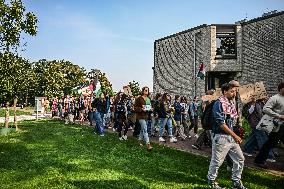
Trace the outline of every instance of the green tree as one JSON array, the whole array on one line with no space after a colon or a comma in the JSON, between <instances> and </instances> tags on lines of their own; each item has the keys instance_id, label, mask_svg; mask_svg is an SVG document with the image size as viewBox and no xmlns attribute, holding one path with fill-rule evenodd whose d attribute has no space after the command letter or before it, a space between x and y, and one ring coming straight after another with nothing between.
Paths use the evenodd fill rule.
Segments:
<instances>
[{"instance_id":1,"label":"green tree","mask_svg":"<svg viewBox=\"0 0 284 189\"><path fill-rule=\"evenodd\" d=\"M31 65L28 60L22 58L12 53L4 52L6 53L0 53L0 99L4 100L4 101L9 103L13 101L14 101L14 121L16 128L17 131L18 129L17 125L16 112L16 105L19 98L22 99L27 92L33 84L34 82L34 73ZM8 127L8 123L5 123L6 127Z\"/></svg>"},{"instance_id":2,"label":"green tree","mask_svg":"<svg viewBox=\"0 0 284 189\"><path fill-rule=\"evenodd\" d=\"M29 73L30 69L30 65L27 60L22 58L17 55L17 51L20 46L22 41L21 36L24 34L35 36L37 33L37 19L35 15L31 12L27 12L21 0L12 0L8 2L4 0L0 0L0 68L0 73L1 77L6 76L5 78L1 78L0 89L0 93L2 93L2 98L6 99L9 103L13 97L14 101L14 121L16 126L16 130L18 130L16 116L16 107L17 101L19 96L22 96L27 89L26 83L30 83L30 78L33 74ZM10 73L9 77L6 73ZM9 113L5 115L9 116ZM7 128L8 126L7 122L6 124Z\"/></svg>"},{"instance_id":3,"label":"green tree","mask_svg":"<svg viewBox=\"0 0 284 189\"><path fill-rule=\"evenodd\" d=\"M99 79L101 87L101 91L104 93L106 93L110 95L111 96L113 96L114 95L112 87L112 85L106 76L106 74L105 73L101 73L99 77Z\"/></svg>"},{"instance_id":4,"label":"green tree","mask_svg":"<svg viewBox=\"0 0 284 189\"><path fill-rule=\"evenodd\" d=\"M140 87L139 83L133 80L132 82L129 82L129 86L131 90L133 96L138 96L140 92Z\"/></svg>"},{"instance_id":5,"label":"green tree","mask_svg":"<svg viewBox=\"0 0 284 189\"><path fill-rule=\"evenodd\" d=\"M0 0L0 47L3 51L7 52L16 51L19 46L20 48L21 40L21 36L25 33L34 36L37 34L37 25L36 25L38 21L35 15L31 12L25 12L25 8L21 0L11 0L10 3L5 3L5 0Z\"/></svg>"},{"instance_id":6,"label":"green tree","mask_svg":"<svg viewBox=\"0 0 284 189\"><path fill-rule=\"evenodd\" d=\"M34 71L36 76L35 95L38 96L44 96L51 97L60 96L64 94L71 94L73 88L86 82L86 73L85 69L78 66L68 61L63 60L59 61L54 60L52 61L47 61L46 59L42 59L37 62L33 63Z\"/></svg>"}]
</instances>

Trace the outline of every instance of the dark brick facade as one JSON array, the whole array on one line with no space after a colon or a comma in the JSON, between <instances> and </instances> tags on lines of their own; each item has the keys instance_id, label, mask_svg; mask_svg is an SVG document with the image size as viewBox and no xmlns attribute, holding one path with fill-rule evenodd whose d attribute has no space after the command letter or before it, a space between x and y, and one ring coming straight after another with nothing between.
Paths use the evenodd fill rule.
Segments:
<instances>
[{"instance_id":1,"label":"dark brick facade","mask_svg":"<svg viewBox=\"0 0 284 189\"><path fill-rule=\"evenodd\" d=\"M199 96L204 94L208 86L208 78L204 80L197 79L195 88L194 69L194 56L196 61L196 74L198 71L199 66L202 62L206 67L207 77L209 73L218 74L232 73L230 78L219 78L220 82L225 79L238 79L242 84L253 83L259 81L264 81L269 95L275 94L277 86L280 80L284 78L284 12L259 18L240 24L234 24L231 26L235 28L236 42L236 54L235 58L229 59L222 59L216 58L216 29L219 25L204 25L181 32L155 41L154 46L153 88L154 93L161 92L167 92L173 95L176 94L184 95L192 98L195 94ZM194 50L194 40L196 48Z\"/></svg>"},{"instance_id":2,"label":"dark brick facade","mask_svg":"<svg viewBox=\"0 0 284 189\"><path fill-rule=\"evenodd\" d=\"M269 95L275 94L277 91L277 86L281 80L284 81L284 13L282 12L277 15L263 19L256 19L242 25L242 34L243 32L242 43L243 46L242 51L242 60L243 64L242 73L240 80L242 84L252 83L256 81L264 81L267 91Z\"/></svg>"}]
</instances>

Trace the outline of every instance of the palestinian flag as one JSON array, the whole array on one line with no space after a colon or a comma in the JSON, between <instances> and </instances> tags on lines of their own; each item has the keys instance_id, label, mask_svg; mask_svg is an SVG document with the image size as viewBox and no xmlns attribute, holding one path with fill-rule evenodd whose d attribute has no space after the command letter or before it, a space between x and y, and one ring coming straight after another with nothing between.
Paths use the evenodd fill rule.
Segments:
<instances>
[{"instance_id":1,"label":"palestinian flag","mask_svg":"<svg viewBox=\"0 0 284 189\"><path fill-rule=\"evenodd\" d=\"M202 62L199 68L199 70L196 77L201 78L199 79L204 79L205 75L205 70L204 65Z\"/></svg>"}]
</instances>

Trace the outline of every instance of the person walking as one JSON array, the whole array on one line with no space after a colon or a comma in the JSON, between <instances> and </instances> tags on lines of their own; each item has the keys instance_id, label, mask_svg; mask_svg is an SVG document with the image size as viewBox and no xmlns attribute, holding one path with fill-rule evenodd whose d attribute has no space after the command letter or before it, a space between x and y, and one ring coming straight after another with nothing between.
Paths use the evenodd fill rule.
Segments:
<instances>
[{"instance_id":1,"label":"person walking","mask_svg":"<svg viewBox=\"0 0 284 189\"><path fill-rule=\"evenodd\" d=\"M227 155L228 154L232 160L233 164L232 171L232 184L234 189L245 189L245 188L241 181L241 177L244 165L244 157L240 145L242 143L242 139L234 133L233 128L234 123L237 119L238 115L236 108L232 101L235 97L237 88L233 85L228 83L224 83L221 88L223 95L219 97L216 101L213 106L213 111L214 121L212 127L213 136L212 145L212 154L207 177L208 179L208 183L211 188L216 188L218 189L223 188L215 181L217 177L219 169Z\"/></svg>"},{"instance_id":2,"label":"person walking","mask_svg":"<svg viewBox=\"0 0 284 189\"><path fill-rule=\"evenodd\" d=\"M150 143L147 130L147 123L148 111L151 111L151 102L149 97L150 93L149 92L149 88L145 86L145 87L142 88L141 95L135 100L134 109L136 113L136 119L138 120L141 127L139 136L138 141L139 139L140 146L142 146L142 140L144 140L147 146L147 150L150 151L153 149L153 148Z\"/></svg>"},{"instance_id":3,"label":"person walking","mask_svg":"<svg viewBox=\"0 0 284 189\"><path fill-rule=\"evenodd\" d=\"M254 161L254 163L258 166L263 168L267 168L265 162L267 159L269 155L269 151L278 144L278 143L280 139L283 143L284 141L284 82L281 82L278 86L278 94L275 95L270 98L264 106L263 111L264 113L273 118L273 120L274 128L270 134L269 133L268 139L264 144L260 150Z\"/></svg>"},{"instance_id":4,"label":"person walking","mask_svg":"<svg viewBox=\"0 0 284 189\"><path fill-rule=\"evenodd\" d=\"M194 137L197 138L198 138L198 133L197 135L198 127L198 106L199 106L198 102L198 98L199 97L195 96L192 103L191 103L189 108L190 114L190 120L191 124L189 128L189 132L193 127L194 129L194 135L195 133Z\"/></svg>"}]
</instances>

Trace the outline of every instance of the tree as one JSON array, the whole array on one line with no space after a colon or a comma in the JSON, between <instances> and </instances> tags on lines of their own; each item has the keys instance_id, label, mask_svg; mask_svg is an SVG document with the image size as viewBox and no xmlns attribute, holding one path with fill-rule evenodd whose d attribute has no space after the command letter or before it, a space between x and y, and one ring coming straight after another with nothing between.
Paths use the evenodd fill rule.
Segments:
<instances>
[{"instance_id":1,"label":"tree","mask_svg":"<svg viewBox=\"0 0 284 189\"><path fill-rule=\"evenodd\" d=\"M20 45L21 39L21 35L24 33L34 36L37 34L37 28L36 24L38 21L35 15L31 12L25 12L25 8L22 3L21 0L11 0L10 3L5 3L5 0L0 0L0 47L3 51L7 52L16 51Z\"/></svg>"},{"instance_id":2,"label":"tree","mask_svg":"<svg viewBox=\"0 0 284 189\"><path fill-rule=\"evenodd\" d=\"M12 101L14 101L14 121L16 128L17 131L18 129L17 125L16 112L16 108L17 102L19 98L23 98L23 96L30 87L34 81L34 73L31 65L28 60L22 58L12 53L4 52L6 53L0 53L0 99L2 99L9 104ZM8 127L8 123L5 123L6 127ZM9 106L6 107L9 108ZM6 115L9 116L9 114Z\"/></svg>"},{"instance_id":3,"label":"tree","mask_svg":"<svg viewBox=\"0 0 284 189\"><path fill-rule=\"evenodd\" d=\"M106 76L106 74L104 73L100 73L99 79L101 87L101 89L102 93L109 94L111 96L113 96L114 95L112 87L112 85Z\"/></svg>"},{"instance_id":4,"label":"tree","mask_svg":"<svg viewBox=\"0 0 284 189\"><path fill-rule=\"evenodd\" d=\"M14 121L16 126L16 130L18 130L17 126L16 113L16 106L18 97L22 95L27 89L26 87L26 83L29 83L30 75L27 75L26 71L30 72L30 65L28 61L18 56L17 51L21 44L21 35L26 34L33 36L37 34L37 25L36 27L37 20L36 16L31 12L25 12L25 8L21 0L12 0L8 3L5 2L5 0L0 0L0 68L0 72L1 80L0 87L2 98L5 98L9 103L13 97L14 101ZM11 75L7 75L8 72ZM6 114L8 116L10 115Z\"/></svg>"},{"instance_id":5,"label":"tree","mask_svg":"<svg viewBox=\"0 0 284 189\"><path fill-rule=\"evenodd\" d=\"M86 74L85 69L73 64L69 61L62 60L60 61L52 60L54 61L48 61L45 59L43 59L33 63L34 71L36 76L35 95L38 96L44 96L51 97L60 96L64 94L71 94L73 88L86 82Z\"/></svg>"},{"instance_id":6,"label":"tree","mask_svg":"<svg viewBox=\"0 0 284 189\"><path fill-rule=\"evenodd\" d=\"M133 80L132 82L129 82L129 86L131 90L133 96L138 96L140 92L140 88L139 83Z\"/></svg>"}]
</instances>

